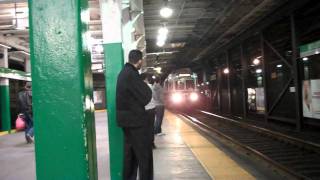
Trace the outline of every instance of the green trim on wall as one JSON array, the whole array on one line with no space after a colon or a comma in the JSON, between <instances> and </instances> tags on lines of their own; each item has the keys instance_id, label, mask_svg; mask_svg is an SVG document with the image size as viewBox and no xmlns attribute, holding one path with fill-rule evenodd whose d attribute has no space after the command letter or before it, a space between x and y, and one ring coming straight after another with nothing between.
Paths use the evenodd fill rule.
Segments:
<instances>
[{"instance_id":1,"label":"green trim on wall","mask_svg":"<svg viewBox=\"0 0 320 180\"><path fill-rule=\"evenodd\" d=\"M31 81L31 73L27 73L23 71L15 70L7 68L0 67L0 78L6 78L20 80Z\"/></svg>"}]
</instances>

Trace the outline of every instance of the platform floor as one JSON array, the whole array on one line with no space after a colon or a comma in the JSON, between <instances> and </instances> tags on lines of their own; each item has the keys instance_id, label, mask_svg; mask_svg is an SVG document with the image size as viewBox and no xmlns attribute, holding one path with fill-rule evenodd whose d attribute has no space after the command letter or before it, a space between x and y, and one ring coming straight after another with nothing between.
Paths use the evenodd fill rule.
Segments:
<instances>
[{"instance_id":1,"label":"platform floor","mask_svg":"<svg viewBox=\"0 0 320 180\"><path fill-rule=\"evenodd\" d=\"M207 180L211 179L222 180L228 180L239 179L243 180L256 179L270 179L262 173L255 171L254 168L248 168L248 165L241 164L222 150L202 136L194 129L182 120L182 118L172 113L167 111L164 119L163 128L164 136L156 136L155 140L157 147L154 151L154 162L155 180ZM35 179L34 145L26 144L24 141L23 133L16 133L14 134L0 136L0 180L31 180ZM106 116L106 112L96 112L96 121L97 143L99 179L109 179L108 150L108 142Z\"/></svg>"}]
</instances>

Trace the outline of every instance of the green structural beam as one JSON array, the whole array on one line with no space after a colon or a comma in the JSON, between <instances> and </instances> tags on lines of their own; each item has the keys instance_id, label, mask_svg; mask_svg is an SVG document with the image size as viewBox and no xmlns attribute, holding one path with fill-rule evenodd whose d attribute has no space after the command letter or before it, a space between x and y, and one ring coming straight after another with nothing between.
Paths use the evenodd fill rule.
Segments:
<instances>
[{"instance_id":1,"label":"green structural beam","mask_svg":"<svg viewBox=\"0 0 320 180\"><path fill-rule=\"evenodd\" d=\"M8 79L0 78L0 106L1 120L2 120L1 124L2 126L1 131L9 131L10 134L11 126L11 122L10 105L10 94L9 85L9 81Z\"/></svg>"},{"instance_id":2,"label":"green structural beam","mask_svg":"<svg viewBox=\"0 0 320 180\"><path fill-rule=\"evenodd\" d=\"M27 73L22 71L10 69L8 68L4 68L0 67L0 78L6 78L18 80L31 81L31 73Z\"/></svg>"},{"instance_id":3,"label":"green structural beam","mask_svg":"<svg viewBox=\"0 0 320 180\"><path fill-rule=\"evenodd\" d=\"M94 109L92 90L92 78L90 53L88 45L88 41L90 37L87 24L90 18L87 0L29 0L30 24L30 36L31 58L33 86L33 104L35 128L36 175L38 180L89 180L97 180L97 175L95 134Z\"/></svg>"},{"instance_id":4,"label":"green structural beam","mask_svg":"<svg viewBox=\"0 0 320 180\"><path fill-rule=\"evenodd\" d=\"M123 137L122 130L117 126L116 119L116 89L117 77L119 73L123 67L123 51L121 43L111 43L104 45L104 49L106 56L105 55L106 73L106 88L107 86L106 93L107 101L109 138L110 166L111 180L122 180L123 156Z\"/></svg>"}]
</instances>

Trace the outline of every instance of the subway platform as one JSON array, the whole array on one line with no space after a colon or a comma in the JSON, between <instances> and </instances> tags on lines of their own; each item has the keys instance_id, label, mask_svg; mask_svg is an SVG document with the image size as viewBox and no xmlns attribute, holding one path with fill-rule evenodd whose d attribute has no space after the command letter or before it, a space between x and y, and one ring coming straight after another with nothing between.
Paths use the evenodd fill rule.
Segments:
<instances>
[{"instance_id":1,"label":"subway platform","mask_svg":"<svg viewBox=\"0 0 320 180\"><path fill-rule=\"evenodd\" d=\"M162 136L156 136L155 140L157 147L154 151L154 162L155 180L207 180L211 179L222 180L231 180L235 179L239 180L260 179L275 179L265 172L261 172L244 160L229 153L222 147L218 144L213 143L204 137L192 127L181 117L166 110L163 126L163 132L166 134ZM24 140L24 134L21 132L12 134L0 136L0 166L0 180L31 180L35 179L35 172L34 149L33 144L26 144ZM109 170L108 159L109 155L108 148L108 137L106 116L106 112L96 112L97 151L98 157L98 169L99 179L109 179Z\"/></svg>"}]
</instances>

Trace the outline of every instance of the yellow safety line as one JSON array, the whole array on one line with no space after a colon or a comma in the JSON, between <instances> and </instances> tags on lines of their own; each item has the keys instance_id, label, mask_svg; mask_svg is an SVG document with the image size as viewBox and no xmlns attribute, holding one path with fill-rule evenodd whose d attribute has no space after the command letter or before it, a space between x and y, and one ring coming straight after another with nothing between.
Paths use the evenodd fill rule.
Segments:
<instances>
[{"instance_id":1,"label":"yellow safety line","mask_svg":"<svg viewBox=\"0 0 320 180\"><path fill-rule=\"evenodd\" d=\"M107 110L108 109L104 109L100 110L95 110L95 112L106 112Z\"/></svg>"},{"instance_id":2,"label":"yellow safety line","mask_svg":"<svg viewBox=\"0 0 320 180\"><path fill-rule=\"evenodd\" d=\"M248 180L255 179L251 174L244 169L227 155L213 144L196 131L195 129L187 124L179 117L167 111L165 116L169 116L167 119L172 122L169 123L175 123L179 129L182 138L185 143L189 148L212 179L219 180L236 180L241 179Z\"/></svg>"},{"instance_id":3,"label":"yellow safety line","mask_svg":"<svg viewBox=\"0 0 320 180\"><path fill-rule=\"evenodd\" d=\"M4 131L0 132L0 136L1 136L5 135L14 133L18 132L14 129L12 130L11 130L9 134L9 131Z\"/></svg>"}]
</instances>

